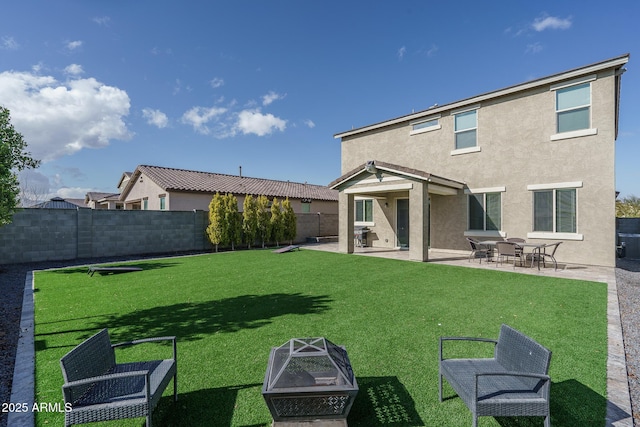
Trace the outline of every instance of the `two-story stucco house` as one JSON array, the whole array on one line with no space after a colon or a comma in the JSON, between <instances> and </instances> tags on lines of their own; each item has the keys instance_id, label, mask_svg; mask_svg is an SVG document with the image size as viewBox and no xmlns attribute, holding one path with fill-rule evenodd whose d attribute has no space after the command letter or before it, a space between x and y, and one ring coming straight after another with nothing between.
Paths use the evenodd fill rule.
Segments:
<instances>
[{"instance_id":1,"label":"two-story stucco house","mask_svg":"<svg viewBox=\"0 0 640 427\"><path fill-rule=\"evenodd\" d=\"M349 253L354 251L354 227L368 226L368 245L390 248L408 248L411 259L427 261L429 250L465 251L469 249L465 237L499 240L510 237L521 237L535 243L563 242L555 257L561 262L615 266L615 141L617 137L621 76L629 59L628 54L597 63L337 134L341 141L342 175L329 185L339 191L339 251Z\"/></svg>"},{"instance_id":2,"label":"two-story stucco house","mask_svg":"<svg viewBox=\"0 0 640 427\"><path fill-rule=\"evenodd\" d=\"M259 196L263 195L271 199L275 197L281 200L288 198L295 213L309 213L336 214L338 210L337 200L338 192L325 186L304 183L248 177L241 175L232 175L145 165L141 165L120 181L121 193L118 198L126 210L160 210L183 211L199 210L208 211L211 200L215 193L225 194L229 193L237 196L239 210L242 211L245 195Z\"/></svg>"}]
</instances>

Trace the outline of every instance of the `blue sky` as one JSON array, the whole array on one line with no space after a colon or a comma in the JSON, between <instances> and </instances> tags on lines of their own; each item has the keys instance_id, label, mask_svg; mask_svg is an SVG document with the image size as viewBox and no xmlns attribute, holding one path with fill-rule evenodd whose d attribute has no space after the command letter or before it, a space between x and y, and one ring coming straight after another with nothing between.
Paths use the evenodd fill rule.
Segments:
<instances>
[{"instance_id":1,"label":"blue sky","mask_svg":"<svg viewBox=\"0 0 640 427\"><path fill-rule=\"evenodd\" d=\"M146 1L21 0L7 3L0 18L0 103L11 110L12 123L24 136L33 155L44 161L40 169L23 176L23 187L41 198L46 196L81 197L88 191L114 192L122 173L143 164L235 174L242 165L244 175L326 185L340 175L340 143L333 134L472 96L628 53L632 55L623 78L619 137L617 143L617 189L623 196L640 195L640 70L635 67L635 49L640 46L640 1L469 1L447 2L405 1Z\"/></svg>"}]
</instances>

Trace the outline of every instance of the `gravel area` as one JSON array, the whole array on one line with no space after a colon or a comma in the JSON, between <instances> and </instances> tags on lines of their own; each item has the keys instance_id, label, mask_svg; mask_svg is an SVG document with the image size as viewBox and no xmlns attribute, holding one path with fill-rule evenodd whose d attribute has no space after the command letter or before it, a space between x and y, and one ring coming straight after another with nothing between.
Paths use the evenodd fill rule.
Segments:
<instances>
[{"instance_id":1,"label":"gravel area","mask_svg":"<svg viewBox=\"0 0 640 427\"><path fill-rule=\"evenodd\" d=\"M0 404L10 401L11 386L21 312L22 298L27 271L77 265L96 264L104 262L112 262L135 259L134 258L117 258L68 261L5 265L0 265ZM640 260L618 259L616 278L626 356L631 399L633 414L634 426L640 426ZM7 427L6 414L0 412L0 427Z\"/></svg>"},{"instance_id":2,"label":"gravel area","mask_svg":"<svg viewBox=\"0 0 640 427\"><path fill-rule=\"evenodd\" d=\"M618 294L621 319L626 359L634 426L640 426L640 303L640 261L636 260L618 259L616 271L616 282Z\"/></svg>"}]
</instances>

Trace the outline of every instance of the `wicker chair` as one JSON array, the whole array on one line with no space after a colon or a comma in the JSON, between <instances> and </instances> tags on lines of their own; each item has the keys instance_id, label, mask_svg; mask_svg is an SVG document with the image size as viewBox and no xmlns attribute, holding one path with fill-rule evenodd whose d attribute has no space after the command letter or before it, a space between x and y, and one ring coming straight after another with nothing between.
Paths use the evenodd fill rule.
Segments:
<instances>
[{"instance_id":1,"label":"wicker chair","mask_svg":"<svg viewBox=\"0 0 640 427\"><path fill-rule=\"evenodd\" d=\"M491 259L493 255L493 251L489 248L486 247L478 242L477 240L468 237L466 238L469 243L471 250L469 257L469 263L472 258L478 258L482 263L482 258Z\"/></svg>"},{"instance_id":2,"label":"wicker chair","mask_svg":"<svg viewBox=\"0 0 640 427\"><path fill-rule=\"evenodd\" d=\"M177 399L177 358L176 337L149 338L116 344L111 344L107 328L103 330L84 341L68 353L60 360L64 381L62 388L66 408L70 406L70 410L65 411L65 426L102 421L141 417L146 417L146 427L152 427L151 416L169 382L173 379L174 391L174 403ZM116 364L114 348L158 341L173 341L173 359Z\"/></svg>"},{"instance_id":3,"label":"wicker chair","mask_svg":"<svg viewBox=\"0 0 640 427\"><path fill-rule=\"evenodd\" d=\"M522 248L518 247L516 243L505 241L500 241L496 243L497 256L496 263L496 268L499 261L504 261L505 257L508 260L511 256L513 259L513 265L515 270L516 259L520 259L520 265L524 264L523 263L524 254Z\"/></svg>"},{"instance_id":4,"label":"wicker chair","mask_svg":"<svg viewBox=\"0 0 640 427\"><path fill-rule=\"evenodd\" d=\"M504 241L516 243L516 245L520 244L521 243L526 243L526 240L523 238L519 238L516 237L512 238L508 238ZM525 258L524 249L520 246L516 246L516 251L520 253L522 258Z\"/></svg>"},{"instance_id":5,"label":"wicker chair","mask_svg":"<svg viewBox=\"0 0 640 427\"><path fill-rule=\"evenodd\" d=\"M551 381L548 374L552 352L525 335L507 325L502 324L498 340L466 337L441 337L439 353L439 400L443 400L442 386L444 377L472 413L473 419L472 426L477 427L478 416L544 416L544 427L550 427L550 387ZM452 340L490 343L494 345L494 358L450 359L444 358L443 343Z\"/></svg>"}]
</instances>

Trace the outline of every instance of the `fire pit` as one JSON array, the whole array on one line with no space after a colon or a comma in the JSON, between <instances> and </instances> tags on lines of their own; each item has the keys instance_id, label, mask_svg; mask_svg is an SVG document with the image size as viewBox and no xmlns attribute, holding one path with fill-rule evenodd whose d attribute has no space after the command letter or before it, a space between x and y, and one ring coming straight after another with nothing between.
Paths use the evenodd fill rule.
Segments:
<instances>
[{"instance_id":1,"label":"fire pit","mask_svg":"<svg viewBox=\"0 0 640 427\"><path fill-rule=\"evenodd\" d=\"M264 398L275 421L346 420L350 409L357 394L358 388L346 350L324 338L294 338L279 347L273 347L271 350L262 391Z\"/></svg>"}]
</instances>

